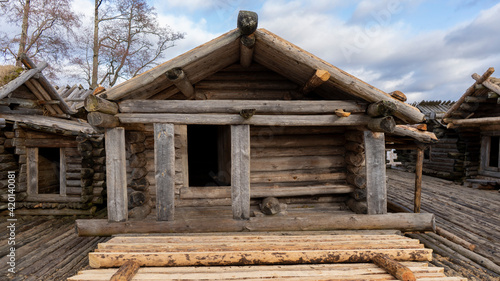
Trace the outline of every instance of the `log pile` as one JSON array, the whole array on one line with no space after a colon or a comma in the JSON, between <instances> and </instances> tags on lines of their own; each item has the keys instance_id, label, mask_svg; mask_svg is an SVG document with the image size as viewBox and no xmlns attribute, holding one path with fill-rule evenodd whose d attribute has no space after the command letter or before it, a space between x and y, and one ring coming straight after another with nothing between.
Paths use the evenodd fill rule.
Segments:
<instances>
[{"instance_id":1,"label":"log pile","mask_svg":"<svg viewBox=\"0 0 500 281\"><path fill-rule=\"evenodd\" d=\"M438 226L436 234L415 234L410 237L419 239L428 247L434 249L435 254L439 255L433 263L437 266L444 266L448 272L474 280L497 280L500 276L500 237L498 229L500 222L498 203L500 196L497 191L480 190L467 188L445 180L424 176L422 188L422 211L435 213ZM397 211L413 206L413 185L407 178L413 176L399 171L389 170L388 200L394 203L392 208L394 211L394 205L404 206Z\"/></svg>"},{"instance_id":2,"label":"log pile","mask_svg":"<svg viewBox=\"0 0 500 281\"><path fill-rule=\"evenodd\" d=\"M136 219L144 219L151 211L151 207L152 205L150 193L150 183L147 176L148 175L145 140L146 142L146 133L139 131L126 131L126 141L127 155L129 160L130 180L128 194L128 199L129 217Z\"/></svg>"},{"instance_id":3,"label":"log pile","mask_svg":"<svg viewBox=\"0 0 500 281\"><path fill-rule=\"evenodd\" d=\"M423 278L427 280L466 280L462 278L446 277L442 268L427 267L427 262L431 257L431 250L425 249L418 240L394 234L380 234L367 232L362 234L325 232L294 232L292 233L258 234L238 234L226 233L221 235L145 236L117 236L104 243L100 243L95 251L89 254L89 263L91 267L100 269L86 270L68 279L73 281L110 280L118 276L135 280L149 280L154 277L163 280L256 280L274 278L282 280L394 280L394 276L400 280L413 280Z\"/></svg>"}]
</instances>

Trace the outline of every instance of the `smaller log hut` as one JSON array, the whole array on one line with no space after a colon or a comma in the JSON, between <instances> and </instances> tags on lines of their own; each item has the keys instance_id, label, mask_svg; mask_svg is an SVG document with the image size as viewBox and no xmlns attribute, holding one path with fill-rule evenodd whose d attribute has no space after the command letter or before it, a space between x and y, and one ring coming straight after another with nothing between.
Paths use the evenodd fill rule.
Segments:
<instances>
[{"instance_id":1,"label":"smaller log hut","mask_svg":"<svg viewBox=\"0 0 500 281\"><path fill-rule=\"evenodd\" d=\"M422 122L425 116L417 109L407 104L401 91L387 94L264 29L257 29L257 13L241 11L238 17L238 28L140 75L111 88L96 96L89 96L85 102L89 123L105 130L108 203L108 220L78 220L77 224L79 235L103 235L138 232L184 232L302 230L403 228L428 229L432 224L429 214L387 214L385 163L386 141L390 146L407 145L417 147L416 143L436 142L436 135L403 125ZM342 210L360 215L338 215L321 211L305 216L258 216L255 207L260 205L266 215L279 211L278 203L340 203L347 207ZM187 206L212 217L200 219L187 216ZM228 206L230 217L219 210Z\"/></svg>"},{"instance_id":2,"label":"smaller log hut","mask_svg":"<svg viewBox=\"0 0 500 281\"><path fill-rule=\"evenodd\" d=\"M105 153L103 135L84 120L73 117L77 114L76 107L70 107L51 85L41 72L48 65L44 61L36 66L26 55L19 58L27 69L0 89L0 121L2 125L0 132L0 170L1 210L9 208L9 203L15 202L15 214L41 215L91 214L95 209L95 205L104 203L105 185Z\"/></svg>"},{"instance_id":3,"label":"smaller log hut","mask_svg":"<svg viewBox=\"0 0 500 281\"><path fill-rule=\"evenodd\" d=\"M463 166L465 181L473 186L498 186L500 182L500 108L498 105L500 102L500 79L491 77L495 69L491 67L483 75L473 74L472 77L475 81L466 91L463 95L444 115L443 122L447 124L447 128L456 130L459 134L460 138L464 140L464 153Z\"/></svg>"}]
</instances>

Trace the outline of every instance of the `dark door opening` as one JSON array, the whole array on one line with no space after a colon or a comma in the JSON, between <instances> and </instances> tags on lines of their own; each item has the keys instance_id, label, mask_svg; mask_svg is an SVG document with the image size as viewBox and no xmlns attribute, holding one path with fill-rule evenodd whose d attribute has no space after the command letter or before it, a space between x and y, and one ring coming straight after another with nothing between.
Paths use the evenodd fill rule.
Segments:
<instances>
[{"instance_id":1,"label":"dark door opening","mask_svg":"<svg viewBox=\"0 0 500 281\"><path fill-rule=\"evenodd\" d=\"M230 185L230 141L229 126L201 125L188 125L188 144L189 186L226 186Z\"/></svg>"},{"instance_id":2,"label":"dark door opening","mask_svg":"<svg viewBox=\"0 0 500 281\"><path fill-rule=\"evenodd\" d=\"M38 148L38 194L60 194L60 148Z\"/></svg>"}]
</instances>

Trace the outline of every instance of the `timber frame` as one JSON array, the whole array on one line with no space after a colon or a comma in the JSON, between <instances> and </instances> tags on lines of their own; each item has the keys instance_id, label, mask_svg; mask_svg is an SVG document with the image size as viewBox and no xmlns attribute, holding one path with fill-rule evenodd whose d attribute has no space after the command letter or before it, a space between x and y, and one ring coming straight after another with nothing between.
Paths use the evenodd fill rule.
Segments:
<instances>
[{"instance_id":1,"label":"timber frame","mask_svg":"<svg viewBox=\"0 0 500 281\"><path fill-rule=\"evenodd\" d=\"M232 219L220 221L228 224L219 229L238 228L250 219L249 228L263 230L261 222L252 223L254 212L251 208L267 197L292 198L291 200L310 200L310 196L331 196L329 200L340 200L355 212L371 215L387 215L385 172L385 157L386 143L427 143L436 141L434 134L417 130L402 124L422 122L424 115L417 109L399 100L403 94L399 92L398 99L354 77L264 29L257 29L256 13L240 12L238 28L159 66L95 96L89 96L85 102L90 124L106 131L106 165L108 196L108 221L80 222L77 227L82 235L110 234L104 229L114 224L116 232L134 232L133 228L155 208L154 221L145 221L144 232L156 232L159 228L180 224L175 231L212 231L213 224L199 222L207 228L190 226L177 219L176 207L231 205ZM192 186L190 157L197 156L190 149L201 141L192 139L192 132L199 129L206 142L200 145L208 147L210 136L216 137L219 156L218 173L210 174L217 186ZM319 225L310 229L334 229L333 223L325 225ZM286 224L284 218L274 217L272 221L284 221L279 226ZM300 230L300 223L290 228ZM393 223L402 222L394 217ZM248 15L253 20L244 20Z\"/></svg>"}]
</instances>

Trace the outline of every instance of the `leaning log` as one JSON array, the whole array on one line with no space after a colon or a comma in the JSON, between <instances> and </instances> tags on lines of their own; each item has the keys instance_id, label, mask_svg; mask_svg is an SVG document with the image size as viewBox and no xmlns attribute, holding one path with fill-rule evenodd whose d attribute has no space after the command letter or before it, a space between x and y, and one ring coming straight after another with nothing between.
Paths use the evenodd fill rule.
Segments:
<instances>
[{"instance_id":1,"label":"leaning log","mask_svg":"<svg viewBox=\"0 0 500 281\"><path fill-rule=\"evenodd\" d=\"M261 231L312 231L335 230L373 230L392 229L404 231L435 231L435 219L433 214L427 213L414 214L408 213L398 213L396 214L370 215L340 215L332 216L331 214L315 215L313 220L308 216L267 217L261 218L253 217L248 220L234 220L230 218L208 218L187 220L161 221L145 221L109 222L105 219L76 220L77 229L80 236L108 236L123 233L164 233L168 232L189 233L220 232Z\"/></svg>"},{"instance_id":2,"label":"leaning log","mask_svg":"<svg viewBox=\"0 0 500 281\"><path fill-rule=\"evenodd\" d=\"M194 88L192 84L189 80L184 71L180 68L176 67L169 70L166 73L167 78L181 91L184 96L189 99L193 97L194 97L195 92Z\"/></svg>"},{"instance_id":3,"label":"leaning log","mask_svg":"<svg viewBox=\"0 0 500 281\"><path fill-rule=\"evenodd\" d=\"M413 273L409 268L387 256L378 254L373 257L372 260L376 265L386 270L390 274L399 280L408 281L415 281L416 279Z\"/></svg>"},{"instance_id":4,"label":"leaning log","mask_svg":"<svg viewBox=\"0 0 500 281\"><path fill-rule=\"evenodd\" d=\"M138 271L140 267L138 263L133 261L127 261L122 265L121 265L117 272L111 277L110 281L127 281L132 280L132 279Z\"/></svg>"},{"instance_id":5,"label":"leaning log","mask_svg":"<svg viewBox=\"0 0 500 281\"><path fill-rule=\"evenodd\" d=\"M84 104L85 109L89 112L99 112L114 115L118 113L118 105L115 103L98 97L93 95L90 95L85 99Z\"/></svg>"},{"instance_id":6,"label":"leaning log","mask_svg":"<svg viewBox=\"0 0 500 281\"><path fill-rule=\"evenodd\" d=\"M258 14L254 12L250 11L246 11L240 10L242 11L239 11L237 22L237 26L240 31L242 35L248 35L253 33L257 30L258 22Z\"/></svg>"},{"instance_id":7,"label":"leaning log","mask_svg":"<svg viewBox=\"0 0 500 281\"><path fill-rule=\"evenodd\" d=\"M302 87L300 91L301 93L306 94L310 92L311 92L322 84L329 80L329 79L331 75L327 70L317 69L315 72L309 79Z\"/></svg>"}]
</instances>

